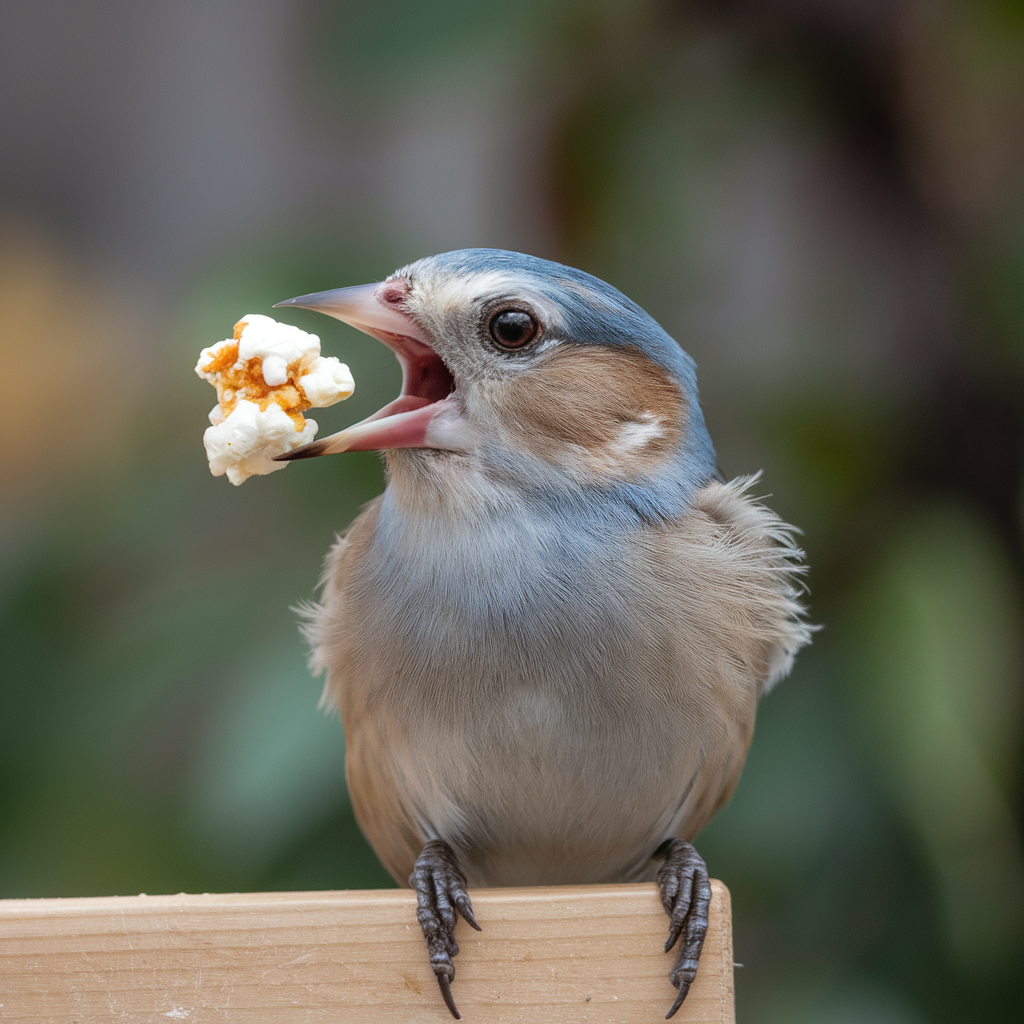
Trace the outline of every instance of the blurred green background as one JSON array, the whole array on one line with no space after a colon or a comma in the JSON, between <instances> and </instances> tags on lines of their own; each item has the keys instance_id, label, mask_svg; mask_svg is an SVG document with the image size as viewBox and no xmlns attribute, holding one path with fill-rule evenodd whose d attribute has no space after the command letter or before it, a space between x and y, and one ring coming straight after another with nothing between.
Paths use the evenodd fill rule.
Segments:
<instances>
[{"instance_id":1,"label":"blurred green background","mask_svg":"<svg viewBox=\"0 0 1024 1024\"><path fill-rule=\"evenodd\" d=\"M214 392L191 373L199 349L227 335L234 320L296 294L379 279L404 262L445 249L482 245L518 249L577 265L611 281L652 312L697 360L706 415L727 476L761 469L772 507L805 530L813 619L825 625L786 682L764 701L747 770L732 802L698 840L712 872L733 889L740 1021L903 1024L1024 1019L1021 739L1024 405L1024 10L1016 0L843 0L410 2L18 0L0 7L0 349L4 370L0 477L0 897L391 885L357 831L345 793L341 725L320 712L291 607L312 594L330 540L383 485L379 460L368 453L311 461L237 489L209 476L200 439ZM384 347L336 322L298 310L287 315L353 367L357 395L316 417L324 434L362 417L398 393L398 368Z\"/></svg>"}]
</instances>

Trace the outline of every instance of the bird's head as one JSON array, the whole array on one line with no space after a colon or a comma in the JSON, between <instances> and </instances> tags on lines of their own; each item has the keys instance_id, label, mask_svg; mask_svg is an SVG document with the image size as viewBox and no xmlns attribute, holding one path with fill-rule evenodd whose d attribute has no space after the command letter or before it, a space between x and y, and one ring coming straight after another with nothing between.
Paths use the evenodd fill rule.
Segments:
<instances>
[{"instance_id":1,"label":"bird's head","mask_svg":"<svg viewBox=\"0 0 1024 1024\"><path fill-rule=\"evenodd\" d=\"M520 491L577 493L597 488L624 494L634 503L678 505L715 473L715 456L698 403L694 362L646 312L614 288L587 273L534 257L500 250L472 249L440 254L409 264L380 283L305 295L278 304L320 310L375 337L395 351L404 373L401 395L373 415L347 429L279 456L291 460L347 451L383 449L393 476L407 468L419 477L466 467Z\"/></svg>"}]
</instances>

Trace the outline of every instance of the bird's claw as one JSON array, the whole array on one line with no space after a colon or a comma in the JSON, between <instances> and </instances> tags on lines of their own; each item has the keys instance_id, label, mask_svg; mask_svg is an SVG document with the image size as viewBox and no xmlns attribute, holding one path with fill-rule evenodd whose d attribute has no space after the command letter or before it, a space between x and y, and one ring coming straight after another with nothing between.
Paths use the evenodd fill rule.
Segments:
<instances>
[{"instance_id":1,"label":"bird's claw","mask_svg":"<svg viewBox=\"0 0 1024 1024\"><path fill-rule=\"evenodd\" d=\"M665 1019L671 1018L682 1004L695 978L702 947L707 930L711 893L710 881L705 863L691 844L679 839L671 839L662 845L656 853L665 859L657 874L657 880L664 909L669 916L669 934L665 946L666 953L681 939L677 956L669 977L678 993Z\"/></svg>"},{"instance_id":2,"label":"bird's claw","mask_svg":"<svg viewBox=\"0 0 1024 1024\"><path fill-rule=\"evenodd\" d=\"M461 1016L458 1011L453 999L448 975L444 973L436 973L437 979L442 996L448 1008L452 1015L456 1020L460 1020Z\"/></svg>"},{"instance_id":3,"label":"bird's claw","mask_svg":"<svg viewBox=\"0 0 1024 1024\"><path fill-rule=\"evenodd\" d=\"M459 867L454 851L445 842L434 840L425 845L415 863L409 882L417 895L417 917L426 941L431 967L437 979L443 999L455 1019L462 1019L453 1000L450 984L456 975L452 959L460 950L453 934L458 913L476 930L481 930L473 914L471 902L466 889L466 880Z\"/></svg>"}]
</instances>

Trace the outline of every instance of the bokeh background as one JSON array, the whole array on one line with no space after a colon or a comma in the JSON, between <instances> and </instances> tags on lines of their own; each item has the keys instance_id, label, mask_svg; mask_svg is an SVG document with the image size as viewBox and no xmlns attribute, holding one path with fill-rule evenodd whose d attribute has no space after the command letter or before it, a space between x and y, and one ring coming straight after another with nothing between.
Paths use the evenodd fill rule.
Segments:
<instances>
[{"instance_id":1,"label":"bokeh background","mask_svg":"<svg viewBox=\"0 0 1024 1024\"><path fill-rule=\"evenodd\" d=\"M226 336L237 317L298 293L379 279L404 262L445 249L482 245L518 249L577 265L609 280L645 306L697 359L706 416L727 475L764 470L761 487L780 514L804 529L814 619L825 625L789 680L764 701L748 768L733 801L698 841L711 869L734 893L739 1020L782 1024L1022 1020L1021 737L1024 403L1024 7L1015 0L434 0L176 0L12 0L0 12L0 897L391 885L357 831L345 793L341 725L320 712L291 607L312 594L330 540L383 484L374 454L315 460L237 488L209 476L200 438L214 393L191 372L199 348ZM384 347L333 320L288 312L354 369L356 397L316 416L324 434L365 415L398 393L398 368Z\"/></svg>"}]
</instances>

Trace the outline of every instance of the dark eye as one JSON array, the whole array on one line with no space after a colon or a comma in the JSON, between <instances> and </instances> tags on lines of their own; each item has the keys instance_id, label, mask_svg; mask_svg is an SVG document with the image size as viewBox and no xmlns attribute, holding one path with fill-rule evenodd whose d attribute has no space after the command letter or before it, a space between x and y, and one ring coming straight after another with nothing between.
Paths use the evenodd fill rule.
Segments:
<instances>
[{"instance_id":1,"label":"dark eye","mask_svg":"<svg viewBox=\"0 0 1024 1024\"><path fill-rule=\"evenodd\" d=\"M512 309L499 312L491 319L489 327L492 338L502 347L511 349L520 348L532 341L539 331L539 324L533 316L525 311Z\"/></svg>"}]
</instances>

